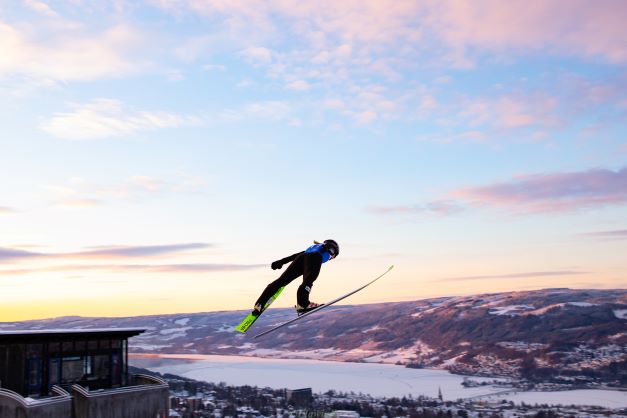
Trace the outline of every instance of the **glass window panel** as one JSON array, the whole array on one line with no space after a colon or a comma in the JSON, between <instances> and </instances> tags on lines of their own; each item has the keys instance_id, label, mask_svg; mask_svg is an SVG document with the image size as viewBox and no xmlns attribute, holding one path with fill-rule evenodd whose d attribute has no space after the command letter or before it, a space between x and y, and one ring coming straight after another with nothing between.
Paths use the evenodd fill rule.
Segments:
<instances>
[{"instance_id":1,"label":"glass window panel","mask_svg":"<svg viewBox=\"0 0 627 418\"><path fill-rule=\"evenodd\" d=\"M121 358L120 354L116 353L111 356L112 367L111 368L112 374L111 379L112 385L119 385L121 382L122 365Z\"/></svg>"},{"instance_id":2,"label":"glass window panel","mask_svg":"<svg viewBox=\"0 0 627 418\"><path fill-rule=\"evenodd\" d=\"M93 365L92 374L96 377L100 379L104 379L109 377L110 373L110 359L109 355L97 355L93 357Z\"/></svg>"},{"instance_id":3,"label":"glass window panel","mask_svg":"<svg viewBox=\"0 0 627 418\"><path fill-rule=\"evenodd\" d=\"M75 342L75 350L80 351L84 351L86 347L86 341L82 340L81 340Z\"/></svg>"},{"instance_id":4,"label":"glass window panel","mask_svg":"<svg viewBox=\"0 0 627 418\"><path fill-rule=\"evenodd\" d=\"M73 341L66 341L62 343L62 347L63 351L73 351Z\"/></svg>"},{"instance_id":5,"label":"glass window panel","mask_svg":"<svg viewBox=\"0 0 627 418\"><path fill-rule=\"evenodd\" d=\"M27 364L28 370L28 394L39 394L41 387L41 359L30 359Z\"/></svg>"},{"instance_id":6,"label":"glass window panel","mask_svg":"<svg viewBox=\"0 0 627 418\"><path fill-rule=\"evenodd\" d=\"M91 376L93 371L93 356L86 356L84 359L84 374L87 376Z\"/></svg>"},{"instance_id":7,"label":"glass window panel","mask_svg":"<svg viewBox=\"0 0 627 418\"><path fill-rule=\"evenodd\" d=\"M26 350L27 358L40 358L42 354L43 344L27 344L26 346Z\"/></svg>"},{"instance_id":8,"label":"glass window panel","mask_svg":"<svg viewBox=\"0 0 627 418\"><path fill-rule=\"evenodd\" d=\"M80 381L83 377L84 367L84 362L82 357L65 357L62 361L62 383L72 383Z\"/></svg>"},{"instance_id":9,"label":"glass window panel","mask_svg":"<svg viewBox=\"0 0 627 418\"><path fill-rule=\"evenodd\" d=\"M98 349L98 341L96 340L90 340L88 343L88 349L90 350L94 350Z\"/></svg>"},{"instance_id":10,"label":"glass window panel","mask_svg":"<svg viewBox=\"0 0 627 418\"><path fill-rule=\"evenodd\" d=\"M58 358L52 358L54 359L50 359L49 366L49 380L50 386L59 384L60 382L60 359Z\"/></svg>"}]
</instances>

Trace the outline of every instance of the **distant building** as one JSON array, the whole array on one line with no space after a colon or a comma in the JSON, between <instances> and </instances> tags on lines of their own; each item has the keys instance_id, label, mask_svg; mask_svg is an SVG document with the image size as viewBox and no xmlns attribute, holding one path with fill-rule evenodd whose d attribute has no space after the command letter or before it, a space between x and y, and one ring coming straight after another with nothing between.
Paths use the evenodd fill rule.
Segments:
<instances>
[{"instance_id":1,"label":"distant building","mask_svg":"<svg viewBox=\"0 0 627 418\"><path fill-rule=\"evenodd\" d=\"M329 418L360 418L360 414L359 413L355 411L345 410L336 410L329 414Z\"/></svg>"},{"instance_id":2,"label":"distant building","mask_svg":"<svg viewBox=\"0 0 627 418\"><path fill-rule=\"evenodd\" d=\"M286 390L286 401L296 407L307 407L312 403L313 399L312 388L302 388L304 389Z\"/></svg>"},{"instance_id":3,"label":"distant building","mask_svg":"<svg viewBox=\"0 0 627 418\"><path fill-rule=\"evenodd\" d=\"M128 338L141 334L144 329L88 329L84 330L54 330L0 331L0 418L41 418L45 417L64 418L166 418L169 410L169 392L167 383L161 379L145 375L129 375L128 370Z\"/></svg>"}]
</instances>

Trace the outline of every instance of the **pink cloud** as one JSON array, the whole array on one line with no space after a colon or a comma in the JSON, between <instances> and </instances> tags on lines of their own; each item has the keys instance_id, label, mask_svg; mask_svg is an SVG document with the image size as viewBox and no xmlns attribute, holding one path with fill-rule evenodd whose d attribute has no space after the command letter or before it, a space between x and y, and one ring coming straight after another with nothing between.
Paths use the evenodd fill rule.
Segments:
<instances>
[{"instance_id":1,"label":"pink cloud","mask_svg":"<svg viewBox=\"0 0 627 418\"><path fill-rule=\"evenodd\" d=\"M607 169L594 169L586 171L548 174L533 174L515 177L511 180L478 187L465 187L447 193L447 198L434 200L414 205L368 206L367 211L376 215L395 216L428 215L452 215L470 208L490 207L506 209L514 213L543 213L566 212L627 204L627 167L615 171ZM606 238L623 238L627 236L627 232L622 230L587 234L591 236Z\"/></svg>"},{"instance_id":2,"label":"pink cloud","mask_svg":"<svg viewBox=\"0 0 627 418\"><path fill-rule=\"evenodd\" d=\"M540 271L517 273L511 273L491 275L483 275L465 276L444 278L435 280L439 282L456 281L484 280L497 279L526 279L540 277L563 276L567 276L589 274L588 272L563 270L565 271Z\"/></svg>"},{"instance_id":3,"label":"pink cloud","mask_svg":"<svg viewBox=\"0 0 627 418\"><path fill-rule=\"evenodd\" d=\"M509 94L494 98L481 97L468 100L463 106L459 114L463 118L467 120L471 126L491 126L497 128L513 129L534 126L555 126L562 123L557 113L558 109L558 99L545 93L533 93L528 95L520 94Z\"/></svg>"},{"instance_id":4,"label":"pink cloud","mask_svg":"<svg viewBox=\"0 0 627 418\"><path fill-rule=\"evenodd\" d=\"M203 273L218 272L239 271L267 267L265 264L226 264L204 263L189 263L185 264L157 264L153 265L149 264L113 265L109 264L95 265L69 265L51 266L39 268L7 269L0 269L0 276L13 276L30 274L87 271L104 271L116 273L134 273L138 272L147 273Z\"/></svg>"},{"instance_id":5,"label":"pink cloud","mask_svg":"<svg viewBox=\"0 0 627 418\"><path fill-rule=\"evenodd\" d=\"M480 1L461 0L457 1L431 3L432 8L430 16L434 30L443 38L453 51L465 50L471 47L497 52L503 52L509 50L547 50L555 54L592 57L599 56L616 63L627 62L627 44L623 41L627 36L627 28L624 23L624 18L627 12L627 3L620 1L610 1L596 2L583 0L527 1L520 0L514 1L486 0Z\"/></svg>"},{"instance_id":6,"label":"pink cloud","mask_svg":"<svg viewBox=\"0 0 627 418\"><path fill-rule=\"evenodd\" d=\"M152 0L156 5L178 14L186 9L213 19L222 16L231 39L261 41L279 39L282 34L304 40L319 54L328 51L329 44L352 46L352 55L367 52L380 52L381 48L392 45L402 55L421 49L434 48L445 53L455 64L473 65L468 56L469 50L496 52L546 50L554 54L604 58L612 62L621 63L627 60L626 28L624 21L627 5L624 1L556 0L552 1L500 0L470 0L417 2L412 0L399 0L392 2L383 2L376 0L358 0L305 2L278 0L259 2L253 7L244 0L221 1L173 0Z\"/></svg>"},{"instance_id":7,"label":"pink cloud","mask_svg":"<svg viewBox=\"0 0 627 418\"><path fill-rule=\"evenodd\" d=\"M112 27L98 33L90 33L86 30L87 26L76 22L53 26L45 24L37 25L11 24L0 19L0 48L3 52L0 58L0 76L20 75L29 78L63 81L82 81L116 77L140 72L149 66L138 57L146 47L146 37L132 27L123 25Z\"/></svg>"},{"instance_id":8,"label":"pink cloud","mask_svg":"<svg viewBox=\"0 0 627 418\"><path fill-rule=\"evenodd\" d=\"M605 169L596 169L578 172L547 174L536 174L521 176L510 181L479 187L468 187L453 191L452 195L473 206L491 206L512 209L517 212L554 212L567 211L622 204L627 203L627 166L617 171Z\"/></svg>"},{"instance_id":9,"label":"pink cloud","mask_svg":"<svg viewBox=\"0 0 627 418\"><path fill-rule=\"evenodd\" d=\"M28 251L18 248L6 248L0 247L0 260L5 261L36 258L57 259L65 259L69 258L78 259L114 259L133 258L157 256L209 248L212 244L200 243L184 243L182 244L150 245L138 246L116 246L92 248L77 252L57 253L45 253Z\"/></svg>"},{"instance_id":10,"label":"pink cloud","mask_svg":"<svg viewBox=\"0 0 627 418\"><path fill-rule=\"evenodd\" d=\"M579 234L579 236L591 238L606 239L627 239L627 228L622 230L617 230L601 231L585 233Z\"/></svg>"}]
</instances>

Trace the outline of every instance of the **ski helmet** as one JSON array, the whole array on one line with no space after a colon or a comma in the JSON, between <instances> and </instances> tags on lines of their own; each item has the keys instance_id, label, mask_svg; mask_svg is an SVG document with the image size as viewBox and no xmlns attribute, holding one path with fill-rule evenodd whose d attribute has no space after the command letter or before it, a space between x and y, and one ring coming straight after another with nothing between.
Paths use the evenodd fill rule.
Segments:
<instances>
[{"instance_id":1,"label":"ski helmet","mask_svg":"<svg viewBox=\"0 0 627 418\"><path fill-rule=\"evenodd\" d=\"M336 256L339 255L339 246L336 241L335 241L331 239L324 240L324 244L327 249L331 255L332 258L338 257Z\"/></svg>"}]
</instances>

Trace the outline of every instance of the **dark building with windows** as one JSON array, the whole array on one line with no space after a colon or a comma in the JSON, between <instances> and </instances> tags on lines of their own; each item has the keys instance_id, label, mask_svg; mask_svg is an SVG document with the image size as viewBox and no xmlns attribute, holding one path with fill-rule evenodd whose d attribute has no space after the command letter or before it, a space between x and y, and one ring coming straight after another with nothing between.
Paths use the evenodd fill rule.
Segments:
<instances>
[{"instance_id":1,"label":"dark building with windows","mask_svg":"<svg viewBox=\"0 0 627 418\"><path fill-rule=\"evenodd\" d=\"M16 417L97 418L114 417L119 418L166 417L168 412L168 386L162 379L143 375L128 375L128 338L141 334L144 329L87 329L76 330L0 331L0 417L12 418Z\"/></svg>"},{"instance_id":2,"label":"dark building with windows","mask_svg":"<svg viewBox=\"0 0 627 418\"><path fill-rule=\"evenodd\" d=\"M304 389L286 390L286 400L292 405L296 407L306 407L310 406L313 400L312 388L302 388Z\"/></svg>"}]
</instances>

